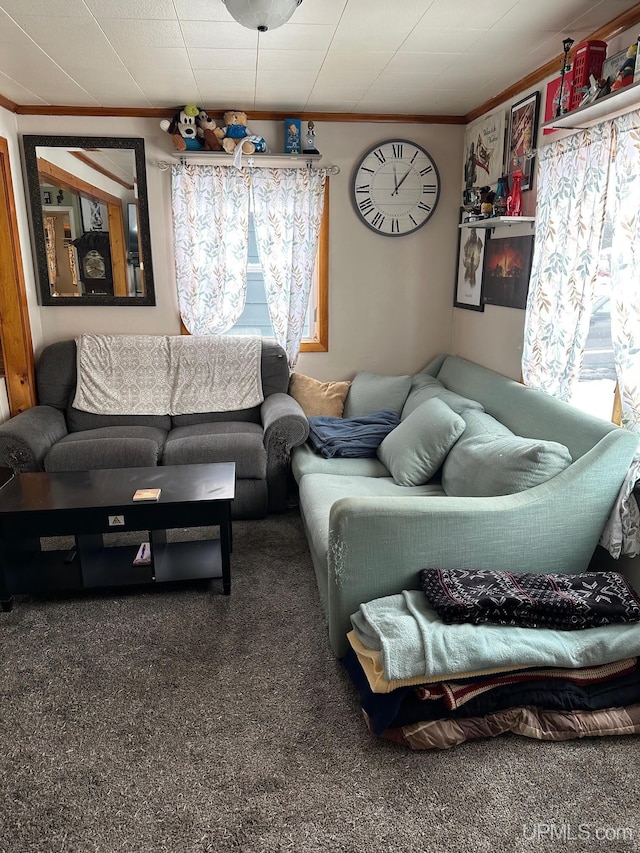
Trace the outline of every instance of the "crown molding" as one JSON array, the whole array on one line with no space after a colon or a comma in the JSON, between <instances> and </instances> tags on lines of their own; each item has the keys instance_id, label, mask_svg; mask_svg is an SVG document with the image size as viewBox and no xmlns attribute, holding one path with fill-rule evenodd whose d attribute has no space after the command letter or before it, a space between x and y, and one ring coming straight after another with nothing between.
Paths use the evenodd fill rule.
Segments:
<instances>
[{"instance_id":1,"label":"crown molding","mask_svg":"<svg viewBox=\"0 0 640 853\"><path fill-rule=\"evenodd\" d=\"M82 116L93 117L171 118L182 107L178 106L172 109L146 108L91 107L56 105L14 105L13 111L20 115ZM357 122L368 122L377 123L388 122L424 124L467 124L463 115L423 115L401 114L359 113L303 112L295 114L303 121L340 122L344 123ZM251 110L250 115L252 121L282 121L290 116L290 112ZM225 110L207 110L212 117L221 119Z\"/></svg>"},{"instance_id":2,"label":"crown molding","mask_svg":"<svg viewBox=\"0 0 640 853\"><path fill-rule=\"evenodd\" d=\"M0 94L0 106L6 109L11 112L16 113L18 110L18 105L12 101Z\"/></svg>"}]
</instances>

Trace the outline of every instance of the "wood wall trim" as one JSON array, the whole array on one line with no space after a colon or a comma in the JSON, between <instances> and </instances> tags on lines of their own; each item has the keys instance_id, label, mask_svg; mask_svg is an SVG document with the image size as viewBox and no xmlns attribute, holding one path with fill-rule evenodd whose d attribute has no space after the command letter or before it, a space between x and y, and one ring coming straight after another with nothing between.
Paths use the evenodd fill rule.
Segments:
<instances>
[{"instance_id":1,"label":"wood wall trim","mask_svg":"<svg viewBox=\"0 0 640 853\"><path fill-rule=\"evenodd\" d=\"M324 206L319 239L318 262L318 277L317 328L318 336L316 340L310 341L303 341L300 348L300 352L328 352L328 323L329 325L328 310L329 271L329 190L330 178L327 177L324 190Z\"/></svg>"},{"instance_id":2,"label":"wood wall trim","mask_svg":"<svg viewBox=\"0 0 640 853\"><path fill-rule=\"evenodd\" d=\"M0 335L5 367L6 382L10 413L12 417L36 404L34 359L22 258L20 247L14 194L10 168L8 144L6 138L0 137Z\"/></svg>"},{"instance_id":3,"label":"wood wall trim","mask_svg":"<svg viewBox=\"0 0 640 853\"><path fill-rule=\"evenodd\" d=\"M104 190L89 183L45 159L37 157L38 177L46 177L58 187L108 205L122 206L122 199Z\"/></svg>"},{"instance_id":4,"label":"wood wall trim","mask_svg":"<svg viewBox=\"0 0 640 853\"><path fill-rule=\"evenodd\" d=\"M76 151L69 152L80 161L95 171L106 177L110 180L120 185L130 191L134 191L134 185L129 183L97 163L93 159L82 152Z\"/></svg>"},{"instance_id":5,"label":"wood wall trim","mask_svg":"<svg viewBox=\"0 0 640 853\"><path fill-rule=\"evenodd\" d=\"M95 117L118 117L171 119L179 108L173 110L150 108L89 107L54 105L49 106L33 105L18 105L15 112L20 115L80 116ZM297 114L302 121L342 122L347 123L365 123L402 122L418 124L450 124L457 125L467 123L463 115L432 115L322 112L302 112ZM290 116L290 112L252 110L249 117L253 121L282 121ZM222 121L224 110L207 109L212 118Z\"/></svg>"},{"instance_id":6,"label":"wood wall trim","mask_svg":"<svg viewBox=\"0 0 640 853\"><path fill-rule=\"evenodd\" d=\"M14 102L0 94L0 107L2 107L13 113L17 113L19 108L18 104Z\"/></svg>"}]
</instances>

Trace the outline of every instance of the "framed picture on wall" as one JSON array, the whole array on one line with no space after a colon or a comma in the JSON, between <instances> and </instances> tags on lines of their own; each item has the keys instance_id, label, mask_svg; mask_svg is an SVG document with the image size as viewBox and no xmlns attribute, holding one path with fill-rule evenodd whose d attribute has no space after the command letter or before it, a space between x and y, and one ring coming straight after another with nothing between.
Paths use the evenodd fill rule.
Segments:
<instances>
[{"instance_id":1,"label":"framed picture on wall","mask_svg":"<svg viewBox=\"0 0 640 853\"><path fill-rule=\"evenodd\" d=\"M523 175L521 187L523 191L531 189L533 176L534 156L537 134L540 96L540 92L536 91L511 107L507 147L507 172L510 174L519 169Z\"/></svg>"},{"instance_id":2,"label":"framed picture on wall","mask_svg":"<svg viewBox=\"0 0 640 853\"><path fill-rule=\"evenodd\" d=\"M453 306L478 311L484 311L484 304L482 292L482 280L483 262L487 233L487 229L470 226L459 229L456 287ZM465 210L461 208L460 223Z\"/></svg>"},{"instance_id":3,"label":"framed picture on wall","mask_svg":"<svg viewBox=\"0 0 640 853\"><path fill-rule=\"evenodd\" d=\"M464 148L463 189L486 185L495 186L503 173L504 157L504 141L506 124L505 111L499 111L468 126L465 131Z\"/></svg>"},{"instance_id":4,"label":"framed picture on wall","mask_svg":"<svg viewBox=\"0 0 640 853\"><path fill-rule=\"evenodd\" d=\"M483 301L488 304L521 309L526 309L526 304L532 263L534 235L511 237L493 237L487 241L484 254L484 261L482 277Z\"/></svg>"},{"instance_id":5,"label":"framed picture on wall","mask_svg":"<svg viewBox=\"0 0 640 853\"><path fill-rule=\"evenodd\" d=\"M565 72L564 83L560 75L550 82L546 88L544 116L544 124L557 117L560 97L562 98L562 102L560 114L568 112L573 83L573 70L572 68ZM543 134L550 134L557 131L552 127L544 127ZM562 94L560 91L562 87Z\"/></svg>"}]
</instances>

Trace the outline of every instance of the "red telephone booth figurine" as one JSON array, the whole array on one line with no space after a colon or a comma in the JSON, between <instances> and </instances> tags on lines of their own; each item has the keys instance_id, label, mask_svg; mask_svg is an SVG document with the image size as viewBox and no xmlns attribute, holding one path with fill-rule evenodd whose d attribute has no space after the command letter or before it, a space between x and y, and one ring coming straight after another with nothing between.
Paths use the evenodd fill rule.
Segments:
<instances>
[{"instance_id":1,"label":"red telephone booth figurine","mask_svg":"<svg viewBox=\"0 0 640 853\"><path fill-rule=\"evenodd\" d=\"M590 75L597 79L601 77L603 65L607 51L607 42L595 40L588 40L580 43L575 49L573 61L573 86L569 106L570 111L576 109L580 104L586 92L590 86Z\"/></svg>"}]
</instances>

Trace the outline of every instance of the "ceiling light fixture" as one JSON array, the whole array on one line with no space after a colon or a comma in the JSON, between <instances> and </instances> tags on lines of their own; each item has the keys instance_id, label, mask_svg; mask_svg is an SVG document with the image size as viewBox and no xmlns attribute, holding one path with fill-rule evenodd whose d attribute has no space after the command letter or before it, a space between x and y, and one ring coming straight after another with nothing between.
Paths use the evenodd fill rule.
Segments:
<instances>
[{"instance_id":1,"label":"ceiling light fixture","mask_svg":"<svg viewBox=\"0 0 640 853\"><path fill-rule=\"evenodd\" d=\"M290 19L297 7L301 4L302 0L222 0L232 17L240 24L245 27L262 32L280 27Z\"/></svg>"}]
</instances>

